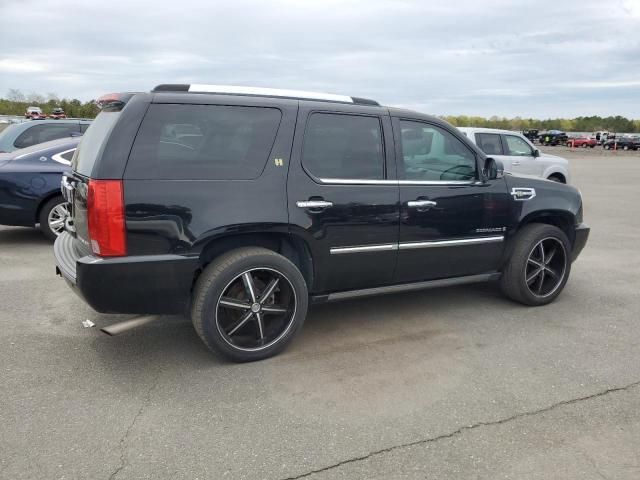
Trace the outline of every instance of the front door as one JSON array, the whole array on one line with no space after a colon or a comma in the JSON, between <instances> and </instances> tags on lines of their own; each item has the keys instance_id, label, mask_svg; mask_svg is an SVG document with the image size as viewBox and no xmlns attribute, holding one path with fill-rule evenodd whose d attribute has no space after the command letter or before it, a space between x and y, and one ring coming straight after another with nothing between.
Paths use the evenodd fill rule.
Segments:
<instances>
[{"instance_id":1,"label":"front door","mask_svg":"<svg viewBox=\"0 0 640 480\"><path fill-rule=\"evenodd\" d=\"M517 135L504 134L502 135L505 153L512 168L512 173L518 175L535 176L540 177L543 172L543 165L534 154L534 147L528 143L525 139Z\"/></svg>"},{"instance_id":2,"label":"front door","mask_svg":"<svg viewBox=\"0 0 640 480\"><path fill-rule=\"evenodd\" d=\"M397 168L400 186L400 229L398 259L395 282L400 283L463 276L493 272L498 268L504 245L504 234L508 226L510 200L504 179L480 181L476 153L456 134L440 126L419 120L394 118L393 122L396 147Z\"/></svg>"},{"instance_id":3,"label":"front door","mask_svg":"<svg viewBox=\"0 0 640 480\"><path fill-rule=\"evenodd\" d=\"M397 257L399 210L399 190L393 166L393 139L390 118L382 108L376 107L304 102L299 111L288 182L288 204L291 233L304 240L311 250L313 258L314 280L310 290L317 293L373 287L391 283Z\"/></svg>"}]
</instances>

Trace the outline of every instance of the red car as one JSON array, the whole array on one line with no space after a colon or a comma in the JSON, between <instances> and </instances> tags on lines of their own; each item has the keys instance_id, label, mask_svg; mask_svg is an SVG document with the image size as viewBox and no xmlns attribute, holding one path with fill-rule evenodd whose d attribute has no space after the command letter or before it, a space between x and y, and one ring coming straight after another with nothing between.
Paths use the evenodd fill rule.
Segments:
<instances>
[{"instance_id":1,"label":"red car","mask_svg":"<svg viewBox=\"0 0 640 480\"><path fill-rule=\"evenodd\" d=\"M25 118L29 119L34 120L46 119L46 117L40 108L38 107L33 106L29 106L26 111L25 114Z\"/></svg>"},{"instance_id":2,"label":"red car","mask_svg":"<svg viewBox=\"0 0 640 480\"><path fill-rule=\"evenodd\" d=\"M587 147L594 148L598 143L596 139L591 137L575 137L577 138L572 138L567 141L568 146L576 147L580 147L587 148Z\"/></svg>"}]
</instances>

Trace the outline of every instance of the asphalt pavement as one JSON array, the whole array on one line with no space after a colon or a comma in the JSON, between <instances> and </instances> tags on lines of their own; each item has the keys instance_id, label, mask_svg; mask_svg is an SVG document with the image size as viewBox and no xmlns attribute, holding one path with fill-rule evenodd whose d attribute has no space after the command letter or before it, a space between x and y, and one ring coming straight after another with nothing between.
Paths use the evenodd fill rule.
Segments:
<instances>
[{"instance_id":1,"label":"asphalt pavement","mask_svg":"<svg viewBox=\"0 0 640 480\"><path fill-rule=\"evenodd\" d=\"M51 245L35 230L0 226L0 478L5 479L362 479L640 479L640 154L558 149L550 150L570 158L574 183L584 193L584 219L592 228L590 240L574 267L564 293L550 306L531 309L505 300L494 285L475 285L362 299L313 307L302 333L282 355L266 361L240 365L227 363L209 353L184 317L166 317L120 337L108 337L98 330L116 319L93 312L55 275ZM91 319L97 327L83 328L84 319Z\"/></svg>"}]
</instances>

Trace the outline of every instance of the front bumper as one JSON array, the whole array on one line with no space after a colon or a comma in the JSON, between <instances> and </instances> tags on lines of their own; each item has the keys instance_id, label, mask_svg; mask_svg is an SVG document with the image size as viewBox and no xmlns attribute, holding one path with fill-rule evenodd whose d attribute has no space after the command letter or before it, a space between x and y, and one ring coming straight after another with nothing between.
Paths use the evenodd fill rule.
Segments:
<instances>
[{"instance_id":1,"label":"front bumper","mask_svg":"<svg viewBox=\"0 0 640 480\"><path fill-rule=\"evenodd\" d=\"M585 224L581 223L575 227L575 236L572 254L572 261L575 261L585 246L590 232L590 228Z\"/></svg>"},{"instance_id":2,"label":"front bumper","mask_svg":"<svg viewBox=\"0 0 640 480\"><path fill-rule=\"evenodd\" d=\"M189 305L193 280L199 265L198 258L175 255L156 255L103 258L91 255L83 256L75 247L73 237L65 232L55 240L54 251L57 274L63 277L74 291L95 310L102 313L139 314L178 314L185 313Z\"/></svg>"}]
</instances>

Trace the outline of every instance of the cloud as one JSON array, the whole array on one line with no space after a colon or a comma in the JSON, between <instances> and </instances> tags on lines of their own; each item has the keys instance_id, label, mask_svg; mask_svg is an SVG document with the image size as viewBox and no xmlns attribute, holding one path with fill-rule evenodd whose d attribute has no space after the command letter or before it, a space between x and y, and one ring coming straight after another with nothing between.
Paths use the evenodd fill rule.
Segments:
<instances>
[{"instance_id":1,"label":"cloud","mask_svg":"<svg viewBox=\"0 0 640 480\"><path fill-rule=\"evenodd\" d=\"M89 99L111 91L146 91L161 83L199 83L232 84L323 91L374 98L387 105L401 105L435 114L452 114L525 116L623 115L640 118L640 61L640 0L569 0L562 2L547 0L460 0L455 2L412 0L269 0L185 0L181 2L158 2L154 0L113 0L109 2L88 2L81 0L26 0L1 4L3 27L0 36L0 95L12 87L27 91L56 92L61 96ZM34 27L40 32L56 31L54 36L27 34Z\"/></svg>"}]
</instances>

